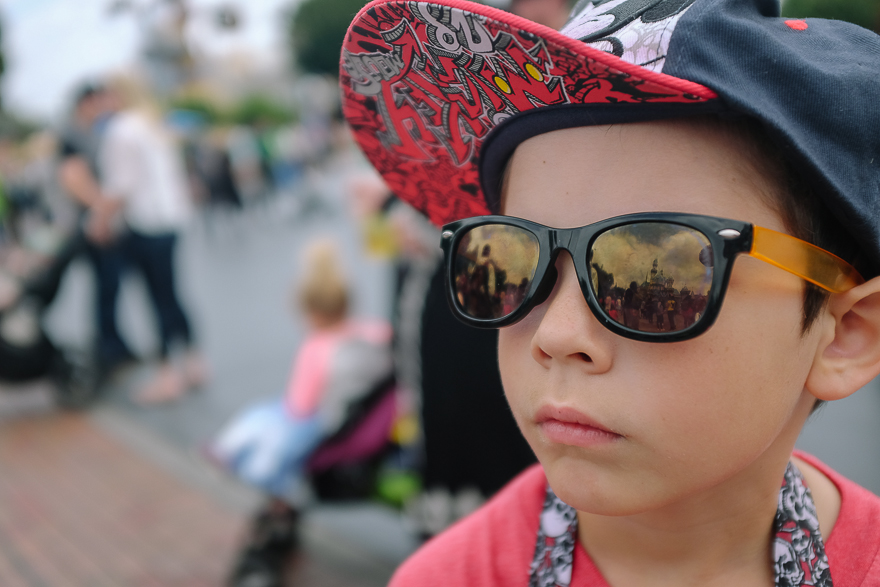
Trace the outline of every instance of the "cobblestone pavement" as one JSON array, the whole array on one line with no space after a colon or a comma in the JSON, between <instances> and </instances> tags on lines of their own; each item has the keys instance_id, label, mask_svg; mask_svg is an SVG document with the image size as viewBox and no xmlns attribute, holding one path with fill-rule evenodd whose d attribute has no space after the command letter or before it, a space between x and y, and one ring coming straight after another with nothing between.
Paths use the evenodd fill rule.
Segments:
<instances>
[{"instance_id":1,"label":"cobblestone pavement","mask_svg":"<svg viewBox=\"0 0 880 587\"><path fill-rule=\"evenodd\" d=\"M242 517L224 509L150 462L140 458L81 415L49 414L4 423L0 434L0 584L10 587L216 586L221 584Z\"/></svg>"},{"instance_id":2,"label":"cobblestone pavement","mask_svg":"<svg viewBox=\"0 0 880 587\"><path fill-rule=\"evenodd\" d=\"M218 480L215 472L197 466L193 457L181 453L113 409L100 408L87 414L58 413L46 400L44 390L33 386L28 389L0 390L0 587L214 587L222 585L246 521L245 513L256 504L256 495ZM304 547L291 562L286 584L309 587L377 587L385 584L394 567L340 540L338 533L364 512L363 506L308 514L303 527ZM362 520L360 524L382 529L383 519L377 524Z\"/></svg>"}]
</instances>

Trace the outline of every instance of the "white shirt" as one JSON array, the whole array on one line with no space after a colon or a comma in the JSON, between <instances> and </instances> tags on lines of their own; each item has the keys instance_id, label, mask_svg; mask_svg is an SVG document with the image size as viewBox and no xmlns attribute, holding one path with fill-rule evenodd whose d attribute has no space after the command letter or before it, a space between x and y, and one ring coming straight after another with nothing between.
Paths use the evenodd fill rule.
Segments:
<instances>
[{"instance_id":1,"label":"white shirt","mask_svg":"<svg viewBox=\"0 0 880 587\"><path fill-rule=\"evenodd\" d=\"M110 121L99 150L99 163L102 174L104 192L109 196L125 200L123 215L129 227L138 232L149 234L161 234L178 231L191 216L192 206L188 191L187 179L182 159L171 138L158 124L153 122L144 114L134 111L126 111L115 115Z\"/></svg>"}]
</instances>

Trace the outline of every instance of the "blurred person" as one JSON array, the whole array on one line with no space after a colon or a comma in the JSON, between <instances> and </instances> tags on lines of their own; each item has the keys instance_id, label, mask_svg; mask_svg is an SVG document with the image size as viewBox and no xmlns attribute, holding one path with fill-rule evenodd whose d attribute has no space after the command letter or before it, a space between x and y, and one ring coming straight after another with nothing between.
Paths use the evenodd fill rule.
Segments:
<instances>
[{"instance_id":1,"label":"blurred person","mask_svg":"<svg viewBox=\"0 0 880 587\"><path fill-rule=\"evenodd\" d=\"M297 307L305 316L309 332L296 354L287 388L282 397L252 406L233 419L208 448L208 457L269 496L267 503L256 515L229 582L234 586L279 584L285 563L296 546L296 528L300 510L305 503L304 486L308 459L319 445L342 427L350 405L390 376L391 370L390 342L391 330L386 322L352 319L349 314L349 288L340 268L333 243L320 242L308 250L306 276L297 291Z\"/></svg>"},{"instance_id":2,"label":"blurred person","mask_svg":"<svg viewBox=\"0 0 880 587\"><path fill-rule=\"evenodd\" d=\"M160 364L153 378L137 391L135 401L145 404L166 402L177 399L189 389L203 385L207 378L207 365L195 346L190 322L176 292L174 257L179 232L190 218L191 206L186 173L181 155L177 152L173 138L161 123L161 114L146 90L135 79L119 77L110 83L107 94L108 108L111 112L99 152L103 191L115 203L116 215L101 218L95 230L104 240L116 242L123 252L123 262L137 269L144 277L158 321L160 344ZM184 347L180 364L172 360L172 346L180 342Z\"/></svg>"},{"instance_id":3,"label":"blurred person","mask_svg":"<svg viewBox=\"0 0 880 587\"><path fill-rule=\"evenodd\" d=\"M78 221L81 225L81 238L94 269L96 282L95 312L97 323L95 351L98 368L104 374L125 363L134 360L135 356L119 334L116 317L116 307L124 262L119 244L111 239L106 227L119 212L121 201L107 196L100 187L101 173L98 161L99 147L107 115L106 91L101 85L86 83L76 91L71 119L60 135L58 177L62 190L79 205Z\"/></svg>"},{"instance_id":4,"label":"blurred person","mask_svg":"<svg viewBox=\"0 0 880 587\"><path fill-rule=\"evenodd\" d=\"M244 124L232 127L226 135L225 153L228 157L228 163L242 202L246 204L252 204L265 194L267 187L263 166L263 156L258 135L253 127Z\"/></svg>"},{"instance_id":5,"label":"blurred person","mask_svg":"<svg viewBox=\"0 0 880 587\"><path fill-rule=\"evenodd\" d=\"M383 181L370 172L351 182L352 206L355 212L371 224L375 224L375 214L384 211L396 246L374 245L380 239L368 232L376 251L396 251L396 279L394 309L394 359L398 385L410 393L421 424L423 491L407 504L407 512L419 536L426 538L438 533L475 509L526 467L535 462L534 455L520 434L506 404L496 361L497 333L493 331L474 331L455 319L447 305L439 230L411 207L391 196ZM496 414L490 420L483 417L487 413Z\"/></svg>"},{"instance_id":6,"label":"blurred person","mask_svg":"<svg viewBox=\"0 0 880 587\"><path fill-rule=\"evenodd\" d=\"M499 373L496 354L498 336L496 331L475 331L457 320L449 310L443 264L438 260L430 274L421 311L419 336L421 411L424 434L424 493L411 507L420 533L425 537L433 536L474 510L523 470L536 461L534 455L520 433L506 403Z\"/></svg>"},{"instance_id":7,"label":"blurred person","mask_svg":"<svg viewBox=\"0 0 880 587\"><path fill-rule=\"evenodd\" d=\"M195 167L205 189L205 204L208 209L206 219L208 230L214 230L214 224L218 223L220 218L239 212L243 206L242 197L235 179L231 161L227 147L227 141L228 131L221 129L212 129L198 142L195 158Z\"/></svg>"},{"instance_id":8,"label":"blurred person","mask_svg":"<svg viewBox=\"0 0 880 587\"><path fill-rule=\"evenodd\" d=\"M18 180L39 195L40 207L46 221L67 237L77 231L79 224L77 206L63 193L59 181L56 157L60 143L60 137L48 130L33 133L22 145L23 165Z\"/></svg>"},{"instance_id":9,"label":"blurred person","mask_svg":"<svg viewBox=\"0 0 880 587\"><path fill-rule=\"evenodd\" d=\"M511 0L509 7L509 11L517 15L527 19L552 28L558 30L566 23L571 9L571 4L570 0Z\"/></svg>"},{"instance_id":10,"label":"blurred person","mask_svg":"<svg viewBox=\"0 0 880 587\"><path fill-rule=\"evenodd\" d=\"M94 399L97 385L91 354L57 344L43 326L46 309L51 306L59 290L62 278L69 264L83 249L83 239L80 233L80 208L59 190L56 164L57 142L53 134L45 131L34 133L13 149L3 149L4 188L9 187L7 224L9 228L8 238L0 242L0 378L5 383L20 383L46 378L52 382L51 389L57 405L68 408L83 408Z\"/></svg>"},{"instance_id":11,"label":"blurred person","mask_svg":"<svg viewBox=\"0 0 880 587\"><path fill-rule=\"evenodd\" d=\"M62 191L59 182L56 155L59 149L58 138L54 133L45 130L32 133L16 147L15 171L10 176L4 176L4 187L8 189L11 209L11 225L13 239L8 249L15 253L3 255L6 263L3 269L23 278L52 266L52 289L56 288L64 271L71 260L83 251L80 223L81 208ZM23 261L22 266L17 268L9 266L17 265L16 259Z\"/></svg>"},{"instance_id":12,"label":"blurred person","mask_svg":"<svg viewBox=\"0 0 880 587\"><path fill-rule=\"evenodd\" d=\"M271 183L277 191L288 191L292 189L303 174L303 156L304 148L302 144L306 138L299 125L291 123L276 128L265 137L267 149L271 155Z\"/></svg>"}]
</instances>

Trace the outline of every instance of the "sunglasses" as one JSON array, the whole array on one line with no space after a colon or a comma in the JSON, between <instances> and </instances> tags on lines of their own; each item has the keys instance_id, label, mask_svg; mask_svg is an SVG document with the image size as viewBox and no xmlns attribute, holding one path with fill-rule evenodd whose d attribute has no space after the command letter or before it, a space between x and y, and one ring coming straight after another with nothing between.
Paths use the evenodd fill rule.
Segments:
<instances>
[{"instance_id":1,"label":"sunglasses","mask_svg":"<svg viewBox=\"0 0 880 587\"><path fill-rule=\"evenodd\" d=\"M670 342L691 339L706 331L715 322L727 288L735 256L742 254L755 257L794 274L832 293L841 293L865 281L848 262L801 239L741 221L683 213L641 213L611 218L579 228L559 229L509 216L480 216L449 223L443 227L441 246L445 255L448 299L455 315L468 325L484 328L496 328L514 324L547 299L557 280L555 262L562 249L571 255L583 295L591 311L607 329L629 339L654 342Z\"/></svg>"}]
</instances>

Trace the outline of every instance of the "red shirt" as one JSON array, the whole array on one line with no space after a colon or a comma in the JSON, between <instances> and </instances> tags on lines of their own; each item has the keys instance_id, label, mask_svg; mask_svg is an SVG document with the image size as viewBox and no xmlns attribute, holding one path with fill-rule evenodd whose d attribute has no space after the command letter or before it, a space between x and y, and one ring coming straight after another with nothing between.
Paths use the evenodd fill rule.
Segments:
<instances>
[{"instance_id":1,"label":"red shirt","mask_svg":"<svg viewBox=\"0 0 880 587\"><path fill-rule=\"evenodd\" d=\"M393 576L389 587L447 587L451 586L502 587L527 586L530 566L534 553L540 513L546 492L546 478L540 466L536 464L514 479L483 507L425 545L404 563ZM837 486L841 496L841 509L831 535L824 537L834 587L880 586L880 498L838 474L812 456L797 452L797 456L817 468ZM574 555L572 586L609 587L583 546L578 543Z\"/></svg>"}]
</instances>

